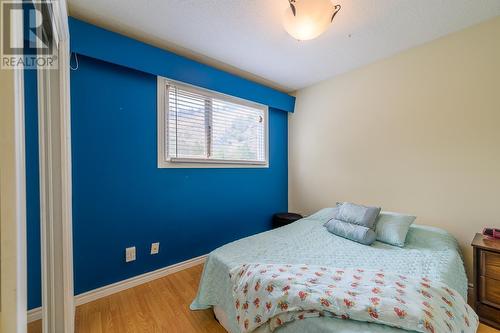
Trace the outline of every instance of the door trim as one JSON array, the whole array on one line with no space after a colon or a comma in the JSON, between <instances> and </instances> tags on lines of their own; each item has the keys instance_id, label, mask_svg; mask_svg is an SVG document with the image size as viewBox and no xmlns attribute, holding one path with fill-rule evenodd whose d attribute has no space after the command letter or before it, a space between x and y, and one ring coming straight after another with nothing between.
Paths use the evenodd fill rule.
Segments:
<instances>
[{"instance_id":1,"label":"door trim","mask_svg":"<svg viewBox=\"0 0 500 333\"><path fill-rule=\"evenodd\" d=\"M58 68L54 69L38 68L38 89L40 192L41 253L42 259L42 328L44 332L63 332L72 333L74 329L73 256L72 243L72 194L71 171L71 138L70 115L69 33L66 0L52 1L52 9L49 14L55 34L55 42L57 50Z\"/></svg>"}]
</instances>

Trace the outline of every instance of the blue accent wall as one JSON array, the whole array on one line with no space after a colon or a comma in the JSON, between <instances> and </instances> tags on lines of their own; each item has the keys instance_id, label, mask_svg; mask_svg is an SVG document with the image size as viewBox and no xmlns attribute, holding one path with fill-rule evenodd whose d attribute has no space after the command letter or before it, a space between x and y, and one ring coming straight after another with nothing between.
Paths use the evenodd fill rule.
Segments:
<instances>
[{"instance_id":1,"label":"blue accent wall","mask_svg":"<svg viewBox=\"0 0 500 333\"><path fill-rule=\"evenodd\" d=\"M87 291L207 253L221 245L240 238L270 229L272 213L287 210L287 111L293 111L294 98L266 87L79 21L70 19L72 50L78 53L79 69L71 72L71 103L73 195L73 234L75 295ZM157 169L157 138L156 73L207 88L269 105L269 168L191 169ZM41 305L40 282L40 236L36 75L35 71L25 71L26 118L28 277L28 307L31 309ZM129 263L124 262L124 249L130 246L137 246L137 261ZM160 254L151 256L149 253L151 242L160 242ZM111 51L107 42L114 43L115 51Z\"/></svg>"},{"instance_id":2,"label":"blue accent wall","mask_svg":"<svg viewBox=\"0 0 500 333\"><path fill-rule=\"evenodd\" d=\"M28 310L40 306L41 302L41 268L40 245L40 216L39 193L39 166L38 159L39 155L38 144L38 124L37 101L37 75L35 70L24 70L24 77L25 105L25 123L26 185L26 201L27 215L26 213L27 227L26 231L27 237L27 274L28 296Z\"/></svg>"},{"instance_id":3,"label":"blue accent wall","mask_svg":"<svg viewBox=\"0 0 500 333\"><path fill-rule=\"evenodd\" d=\"M71 72L72 116L74 270L76 294L204 254L228 242L269 229L272 213L287 210L287 112L270 109L270 168L230 169L157 169L157 123L156 76L79 55L79 70ZM137 261L130 263L124 263L124 249L130 246L137 246ZM161 242L159 255L149 255L151 242Z\"/></svg>"}]
</instances>

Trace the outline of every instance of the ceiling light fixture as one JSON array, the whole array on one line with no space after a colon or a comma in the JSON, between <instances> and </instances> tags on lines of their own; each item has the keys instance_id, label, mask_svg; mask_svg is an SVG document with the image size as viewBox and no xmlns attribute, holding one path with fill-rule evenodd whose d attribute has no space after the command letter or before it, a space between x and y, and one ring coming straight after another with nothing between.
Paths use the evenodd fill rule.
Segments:
<instances>
[{"instance_id":1,"label":"ceiling light fixture","mask_svg":"<svg viewBox=\"0 0 500 333\"><path fill-rule=\"evenodd\" d=\"M294 38L301 41L314 39L323 33L327 28L341 8L339 4L332 6L331 0L289 0L289 6L285 13L283 23L285 30Z\"/></svg>"}]
</instances>

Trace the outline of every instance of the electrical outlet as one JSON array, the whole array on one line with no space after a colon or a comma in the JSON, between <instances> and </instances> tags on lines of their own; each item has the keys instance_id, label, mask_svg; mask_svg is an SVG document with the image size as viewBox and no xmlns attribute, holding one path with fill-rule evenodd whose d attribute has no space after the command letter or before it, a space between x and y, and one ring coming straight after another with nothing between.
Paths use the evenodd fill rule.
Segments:
<instances>
[{"instance_id":1,"label":"electrical outlet","mask_svg":"<svg viewBox=\"0 0 500 333\"><path fill-rule=\"evenodd\" d=\"M157 254L159 253L159 249L160 243L158 242L154 243L152 243L151 246L151 252L150 250L151 255Z\"/></svg>"},{"instance_id":2,"label":"electrical outlet","mask_svg":"<svg viewBox=\"0 0 500 333\"><path fill-rule=\"evenodd\" d=\"M136 261L136 249L134 245L134 247L130 247L126 248L126 254L125 258L126 262Z\"/></svg>"}]
</instances>

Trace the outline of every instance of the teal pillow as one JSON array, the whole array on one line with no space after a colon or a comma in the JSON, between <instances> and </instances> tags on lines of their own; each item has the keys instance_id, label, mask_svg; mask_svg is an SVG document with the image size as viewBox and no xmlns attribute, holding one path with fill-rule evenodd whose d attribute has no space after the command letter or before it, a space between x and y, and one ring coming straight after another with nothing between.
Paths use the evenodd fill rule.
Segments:
<instances>
[{"instance_id":1,"label":"teal pillow","mask_svg":"<svg viewBox=\"0 0 500 333\"><path fill-rule=\"evenodd\" d=\"M376 240L392 245L400 247L404 247L407 234L411 224L415 221L416 217L414 216L390 212L381 212L378 217L375 226Z\"/></svg>"},{"instance_id":2,"label":"teal pillow","mask_svg":"<svg viewBox=\"0 0 500 333\"><path fill-rule=\"evenodd\" d=\"M381 210L381 207L370 207L347 202L343 202L339 207L339 210L335 218L342 221L362 226L373 229L377 218Z\"/></svg>"},{"instance_id":3,"label":"teal pillow","mask_svg":"<svg viewBox=\"0 0 500 333\"><path fill-rule=\"evenodd\" d=\"M376 240L376 235L374 231L370 228L342 221L334 219L329 220L325 226L328 231L338 236L349 239L356 242L366 245L370 245Z\"/></svg>"}]
</instances>

